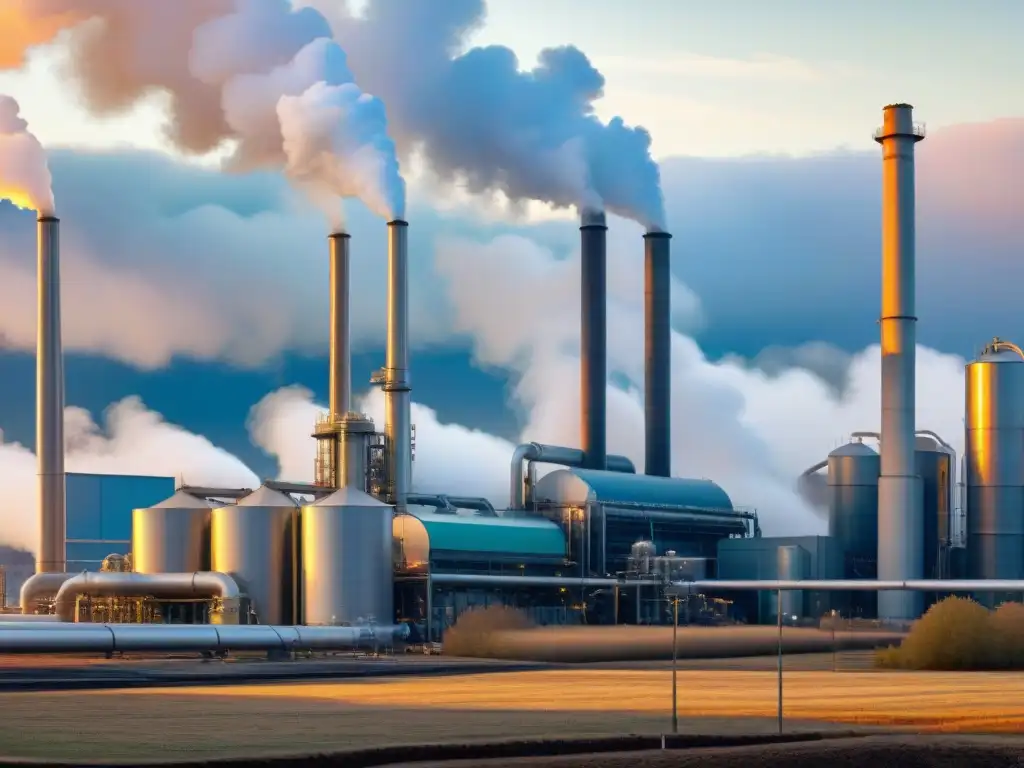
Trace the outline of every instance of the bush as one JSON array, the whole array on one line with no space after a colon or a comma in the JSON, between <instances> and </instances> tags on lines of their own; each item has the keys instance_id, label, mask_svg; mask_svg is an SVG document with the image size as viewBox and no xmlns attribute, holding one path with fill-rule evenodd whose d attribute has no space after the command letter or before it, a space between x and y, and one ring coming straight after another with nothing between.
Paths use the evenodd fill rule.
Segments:
<instances>
[{"instance_id":1,"label":"bush","mask_svg":"<svg viewBox=\"0 0 1024 768\"><path fill-rule=\"evenodd\" d=\"M876 656L876 666L891 669L944 670L1024 669L1024 605L1017 603L1006 603L993 613L968 598L950 597L936 603L913 626L901 645L879 651Z\"/></svg>"},{"instance_id":2,"label":"bush","mask_svg":"<svg viewBox=\"0 0 1024 768\"><path fill-rule=\"evenodd\" d=\"M461 614L454 625L444 633L443 654L453 656L478 657L499 657L494 646L501 633L513 630L531 629L535 625L526 614L520 610L506 606L490 606L481 608L473 608Z\"/></svg>"}]
</instances>

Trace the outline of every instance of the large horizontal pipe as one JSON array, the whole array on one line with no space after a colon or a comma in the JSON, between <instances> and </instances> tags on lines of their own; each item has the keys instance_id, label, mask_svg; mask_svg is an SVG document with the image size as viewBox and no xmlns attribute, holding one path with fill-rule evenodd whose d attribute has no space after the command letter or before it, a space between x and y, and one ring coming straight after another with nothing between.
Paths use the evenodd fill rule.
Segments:
<instances>
[{"instance_id":1,"label":"large horizontal pipe","mask_svg":"<svg viewBox=\"0 0 1024 768\"><path fill-rule=\"evenodd\" d=\"M583 467L586 461L584 450L532 442L518 445L515 450L511 462L510 508L515 510L526 509L535 483L535 472L534 463L545 463L569 467ZM606 455L606 470L632 474L636 473L635 465L626 457L618 455ZM528 464L529 468L524 475L524 464Z\"/></svg>"},{"instance_id":2,"label":"large horizontal pipe","mask_svg":"<svg viewBox=\"0 0 1024 768\"><path fill-rule=\"evenodd\" d=\"M308 483L300 483L268 480L264 482L264 486L277 491L288 494L310 495L318 497L323 496L330 495L335 489Z\"/></svg>"},{"instance_id":3,"label":"large horizontal pipe","mask_svg":"<svg viewBox=\"0 0 1024 768\"><path fill-rule=\"evenodd\" d=\"M942 580L880 581L866 580L704 580L689 582L673 582L668 586L694 594L705 591L754 591L758 590L783 591L872 591L951 592L1024 592L1024 580ZM433 573L430 578L433 584L495 586L551 586L555 587L596 586L605 587L618 586L623 588L659 584L656 580L626 580L611 578L576 578L564 576L508 576L444 573Z\"/></svg>"},{"instance_id":4,"label":"large horizontal pipe","mask_svg":"<svg viewBox=\"0 0 1024 768\"><path fill-rule=\"evenodd\" d=\"M301 627L261 625L184 625L60 623L20 628L0 627L0 653L97 653L136 652L178 652L215 653L233 651L281 651L334 650L373 645L407 637L408 626L361 626Z\"/></svg>"},{"instance_id":5,"label":"large horizontal pipe","mask_svg":"<svg viewBox=\"0 0 1024 768\"><path fill-rule=\"evenodd\" d=\"M252 493L252 489L248 488L225 488L183 485L176 489L200 498L239 499Z\"/></svg>"},{"instance_id":6,"label":"large horizontal pipe","mask_svg":"<svg viewBox=\"0 0 1024 768\"><path fill-rule=\"evenodd\" d=\"M83 572L69 579L60 587L55 599L55 612L62 621L73 622L75 618L77 597L81 596L100 597L149 597L171 599L205 598L238 599L241 595L241 590L233 578L225 573L207 572L145 574L129 572Z\"/></svg>"},{"instance_id":7,"label":"large horizontal pipe","mask_svg":"<svg viewBox=\"0 0 1024 768\"><path fill-rule=\"evenodd\" d=\"M39 607L40 601L52 599L63 585L67 581L76 574L63 573L37 573L26 580L23 584L20 591L20 606L23 615L33 614Z\"/></svg>"}]
</instances>

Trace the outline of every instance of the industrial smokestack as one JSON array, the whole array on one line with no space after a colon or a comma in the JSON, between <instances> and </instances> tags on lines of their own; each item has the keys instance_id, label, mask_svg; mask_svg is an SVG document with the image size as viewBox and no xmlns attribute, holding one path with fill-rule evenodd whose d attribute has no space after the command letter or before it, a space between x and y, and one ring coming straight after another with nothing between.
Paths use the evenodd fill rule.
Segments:
<instances>
[{"instance_id":1,"label":"industrial smokestack","mask_svg":"<svg viewBox=\"0 0 1024 768\"><path fill-rule=\"evenodd\" d=\"M331 419L337 423L351 408L351 363L349 309L349 273L349 256L350 234L342 232L329 235L330 251L330 353L329 406Z\"/></svg>"},{"instance_id":2,"label":"industrial smokestack","mask_svg":"<svg viewBox=\"0 0 1024 768\"><path fill-rule=\"evenodd\" d=\"M645 247L645 475L671 477L671 371L670 234L658 231L650 231L644 235Z\"/></svg>"},{"instance_id":3,"label":"industrial smokestack","mask_svg":"<svg viewBox=\"0 0 1024 768\"><path fill-rule=\"evenodd\" d=\"M915 186L914 153L916 143L924 138L923 130L913 124L912 106L904 103L885 106L882 126L873 136L882 147L883 155L881 365L881 474L879 482L877 577L881 580L907 580L923 578L923 488L915 466L915 388L916 342L915 289ZM879 618L910 621L919 615L919 596L911 592L881 592L878 597Z\"/></svg>"},{"instance_id":4,"label":"industrial smokestack","mask_svg":"<svg viewBox=\"0 0 1024 768\"><path fill-rule=\"evenodd\" d=\"M581 447L585 456L585 468L606 470L606 392L607 388L606 269L606 218L602 211L584 210L581 216L581 381Z\"/></svg>"},{"instance_id":5,"label":"industrial smokestack","mask_svg":"<svg viewBox=\"0 0 1024 768\"><path fill-rule=\"evenodd\" d=\"M61 328L59 257L59 220L51 216L41 216L37 223L38 317L37 334L37 413L36 436L38 468L40 534L40 547L37 559L37 573L60 572L65 571L65 497L63 420L64 402L64 383Z\"/></svg>"},{"instance_id":6,"label":"industrial smokestack","mask_svg":"<svg viewBox=\"0 0 1024 768\"><path fill-rule=\"evenodd\" d=\"M401 220L389 221L387 340L385 379L383 387L385 395L385 429L391 484L391 500L397 511L404 511L411 484L412 440L409 364L408 289L408 263L407 246L408 222Z\"/></svg>"}]
</instances>

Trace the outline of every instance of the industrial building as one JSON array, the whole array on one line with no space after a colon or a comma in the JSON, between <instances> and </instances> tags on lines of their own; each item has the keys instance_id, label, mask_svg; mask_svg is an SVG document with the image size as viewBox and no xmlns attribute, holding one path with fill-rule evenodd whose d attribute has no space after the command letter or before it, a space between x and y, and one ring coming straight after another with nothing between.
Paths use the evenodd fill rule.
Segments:
<instances>
[{"instance_id":1,"label":"industrial building","mask_svg":"<svg viewBox=\"0 0 1024 768\"><path fill-rule=\"evenodd\" d=\"M886 106L883 126L875 136L883 151L881 432L859 433L807 471L828 471L829 536L763 538L756 511L739 507L711 478L671 478L669 234L652 230L645 235L645 475L626 457L608 454L606 443L606 221L603 211L581 210L580 448L526 443L511 455L508 504L500 510L488 499L414 493L415 429L410 417L408 223L389 222L386 364L371 380L385 393L385 418L380 427L352 408L349 332L350 237L343 231L330 236L330 409L316 421L315 483L266 482L257 490L168 486L163 479L67 481L67 534L60 411L63 401L57 274L57 221L40 218L39 460L42 549L37 573L21 591L21 611L53 613L59 620L108 620L130 614L140 621L215 625L268 625L272 633L205 635L189 648L222 647L226 635L251 648L303 642L319 648L362 636L329 628L402 625L435 640L470 606L498 603L520 606L540 622L657 623L671 620L664 587L673 582L700 582L705 592L694 619L718 615L726 596L734 613L751 622L816 616L834 608L889 620L914 619L923 606L916 594L902 590L908 581L956 576L960 567L976 578L1023 578L1024 553L1024 352L998 339L967 370L967 449L958 483L958 459L944 438L916 427L914 399L914 145L924 137L907 104ZM771 604L756 592L718 595L713 581L841 579L894 581L893 592L840 594L792 590ZM181 647L186 635L154 634L146 647ZM102 548L128 556L102 561L100 573L74 574L95 567ZM122 498L135 501L128 545ZM99 487L102 502L91 508L78 497ZM38 641L68 647L42 633Z\"/></svg>"}]
</instances>

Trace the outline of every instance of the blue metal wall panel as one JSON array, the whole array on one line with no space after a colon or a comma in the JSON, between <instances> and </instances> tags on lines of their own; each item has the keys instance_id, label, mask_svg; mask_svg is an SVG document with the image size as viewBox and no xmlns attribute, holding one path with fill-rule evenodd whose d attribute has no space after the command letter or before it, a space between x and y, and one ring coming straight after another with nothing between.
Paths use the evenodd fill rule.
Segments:
<instances>
[{"instance_id":1,"label":"blue metal wall panel","mask_svg":"<svg viewBox=\"0 0 1024 768\"><path fill-rule=\"evenodd\" d=\"M97 540L102 538L102 475L77 474L69 473L66 477L66 538L71 539Z\"/></svg>"},{"instance_id":2,"label":"blue metal wall panel","mask_svg":"<svg viewBox=\"0 0 1024 768\"><path fill-rule=\"evenodd\" d=\"M68 571L96 570L105 556L114 553L125 554L130 551L132 509L153 505L171 496L175 489L175 478L167 477L68 473L66 477L66 554Z\"/></svg>"}]
</instances>

